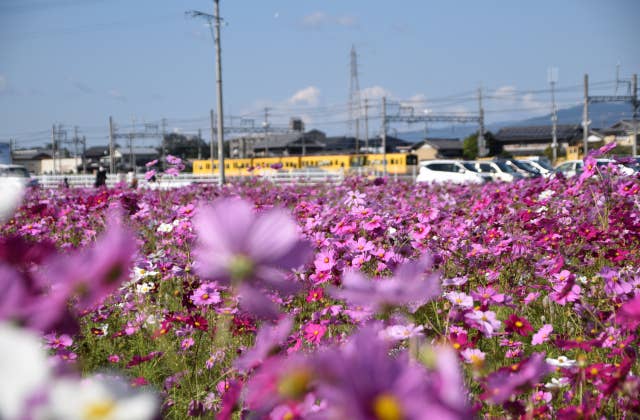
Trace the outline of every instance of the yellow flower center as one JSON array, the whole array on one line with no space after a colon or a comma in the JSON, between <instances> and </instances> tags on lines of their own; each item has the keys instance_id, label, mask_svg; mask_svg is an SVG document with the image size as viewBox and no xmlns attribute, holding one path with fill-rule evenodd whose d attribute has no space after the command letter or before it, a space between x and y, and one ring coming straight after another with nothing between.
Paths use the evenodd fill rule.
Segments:
<instances>
[{"instance_id":1,"label":"yellow flower center","mask_svg":"<svg viewBox=\"0 0 640 420\"><path fill-rule=\"evenodd\" d=\"M376 397L373 403L373 412L376 419L381 420L400 420L404 418L399 402L396 397L388 393L384 393Z\"/></svg>"},{"instance_id":2,"label":"yellow flower center","mask_svg":"<svg viewBox=\"0 0 640 420\"><path fill-rule=\"evenodd\" d=\"M209 297L210 296L206 293L202 295L202 299L205 300L207 300Z\"/></svg>"},{"instance_id":3,"label":"yellow flower center","mask_svg":"<svg viewBox=\"0 0 640 420\"><path fill-rule=\"evenodd\" d=\"M304 396L311 381L312 375L310 371L305 369L301 369L290 373L282 378L280 380L277 386L278 393L283 397L297 400Z\"/></svg>"},{"instance_id":4,"label":"yellow flower center","mask_svg":"<svg viewBox=\"0 0 640 420\"><path fill-rule=\"evenodd\" d=\"M517 328L521 328L523 325L524 324L520 321L516 321L515 324L515 325Z\"/></svg>"},{"instance_id":5,"label":"yellow flower center","mask_svg":"<svg viewBox=\"0 0 640 420\"><path fill-rule=\"evenodd\" d=\"M83 418L86 420L98 420L108 418L115 408L115 402L109 400L104 401L98 401L92 402L87 405L84 410L84 414Z\"/></svg>"},{"instance_id":6,"label":"yellow flower center","mask_svg":"<svg viewBox=\"0 0 640 420\"><path fill-rule=\"evenodd\" d=\"M233 257L228 266L228 270L233 281L241 281L246 279L254 273L255 266L252 260L246 256L241 254L238 254Z\"/></svg>"}]
</instances>

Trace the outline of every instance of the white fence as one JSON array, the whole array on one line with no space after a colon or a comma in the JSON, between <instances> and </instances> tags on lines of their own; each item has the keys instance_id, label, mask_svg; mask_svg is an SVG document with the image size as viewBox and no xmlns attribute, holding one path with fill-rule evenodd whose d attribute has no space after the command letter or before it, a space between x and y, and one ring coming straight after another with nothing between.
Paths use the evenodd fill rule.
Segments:
<instances>
[{"instance_id":1,"label":"white fence","mask_svg":"<svg viewBox=\"0 0 640 420\"><path fill-rule=\"evenodd\" d=\"M300 183L305 184L328 183L341 183L344 178L343 172L315 171L302 171L298 172L280 172L249 177L245 176L233 176L227 177L227 181L234 182L241 180L247 181L256 180L267 180L276 183ZM217 184L219 177L215 175L204 175L182 174L175 176L166 176L159 178L157 182L152 183L145 180L143 174L137 176L138 186L142 188L166 189L175 188L196 184ZM95 182L95 175L42 175L34 177L43 188L50 188L65 185L65 179L69 187L93 187ZM111 187L120 182L128 182L125 176L107 174L106 186Z\"/></svg>"}]
</instances>

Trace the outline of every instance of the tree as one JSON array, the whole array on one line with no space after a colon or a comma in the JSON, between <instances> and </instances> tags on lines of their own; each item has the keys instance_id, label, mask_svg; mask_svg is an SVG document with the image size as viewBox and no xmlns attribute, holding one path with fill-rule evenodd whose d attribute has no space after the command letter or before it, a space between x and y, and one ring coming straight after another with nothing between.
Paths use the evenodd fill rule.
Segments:
<instances>
[{"instance_id":1,"label":"tree","mask_svg":"<svg viewBox=\"0 0 640 420\"><path fill-rule=\"evenodd\" d=\"M464 139L463 144L463 158L470 160L475 160L478 156L478 146L477 144L478 132L475 132ZM501 144L496 140L491 132L487 131L484 136L486 146L489 152L488 156L502 156L506 153L503 152Z\"/></svg>"},{"instance_id":2,"label":"tree","mask_svg":"<svg viewBox=\"0 0 640 420\"><path fill-rule=\"evenodd\" d=\"M463 144L463 158L469 160L474 160L477 158L478 152L477 138L478 136L477 132L470 135L464 139Z\"/></svg>"},{"instance_id":3,"label":"tree","mask_svg":"<svg viewBox=\"0 0 640 420\"><path fill-rule=\"evenodd\" d=\"M172 133L165 136L164 140L165 152L172 155L179 157L184 160L189 159L196 159L199 155L204 159L209 158L209 147L207 143L205 143L203 139L196 136L188 137L182 134Z\"/></svg>"}]
</instances>

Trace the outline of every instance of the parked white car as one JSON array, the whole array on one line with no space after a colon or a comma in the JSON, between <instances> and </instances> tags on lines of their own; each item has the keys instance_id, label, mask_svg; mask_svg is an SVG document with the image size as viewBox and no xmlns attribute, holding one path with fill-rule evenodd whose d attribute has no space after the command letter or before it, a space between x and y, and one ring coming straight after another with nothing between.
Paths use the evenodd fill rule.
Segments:
<instances>
[{"instance_id":1,"label":"parked white car","mask_svg":"<svg viewBox=\"0 0 640 420\"><path fill-rule=\"evenodd\" d=\"M0 164L0 178L7 179L14 179L22 183L26 186L34 186L38 184L37 179L31 177L30 173L25 167L20 165L6 164Z\"/></svg>"},{"instance_id":2,"label":"parked white car","mask_svg":"<svg viewBox=\"0 0 640 420\"><path fill-rule=\"evenodd\" d=\"M510 182L524 178L512 168L504 162L500 161L479 161L475 163L477 168L482 175L489 176L492 180L497 181Z\"/></svg>"},{"instance_id":3,"label":"parked white car","mask_svg":"<svg viewBox=\"0 0 640 420\"><path fill-rule=\"evenodd\" d=\"M581 174L584 169L584 164L583 160L570 160L559 165L554 169L554 173L562 173L566 177L570 177ZM620 164L612 159L600 158L596 160L596 164L600 170L602 170L610 165L610 164L614 166L619 170L620 174L628 176L633 174L636 172L631 168Z\"/></svg>"},{"instance_id":4,"label":"parked white car","mask_svg":"<svg viewBox=\"0 0 640 420\"><path fill-rule=\"evenodd\" d=\"M420 170L415 182L421 182L444 183L446 182L458 184L471 183L480 184L486 182L486 178L477 172L468 169L463 165L465 162L453 160L433 160L429 161L423 161L419 163Z\"/></svg>"}]
</instances>

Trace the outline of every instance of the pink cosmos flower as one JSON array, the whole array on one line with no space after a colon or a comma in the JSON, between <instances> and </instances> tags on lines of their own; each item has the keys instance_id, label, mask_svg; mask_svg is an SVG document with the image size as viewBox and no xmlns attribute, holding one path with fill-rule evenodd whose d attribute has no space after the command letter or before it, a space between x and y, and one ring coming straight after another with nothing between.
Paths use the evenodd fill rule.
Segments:
<instances>
[{"instance_id":1,"label":"pink cosmos flower","mask_svg":"<svg viewBox=\"0 0 640 420\"><path fill-rule=\"evenodd\" d=\"M473 307L473 298L470 296L462 292L449 292L444 295L454 306L465 309L469 309Z\"/></svg>"},{"instance_id":2,"label":"pink cosmos flower","mask_svg":"<svg viewBox=\"0 0 640 420\"><path fill-rule=\"evenodd\" d=\"M465 318L470 321L471 325L477 328L485 337L489 337L493 336L494 332L501 327L502 323L496 318L496 314L491 311L481 311L478 310L465 314Z\"/></svg>"},{"instance_id":3,"label":"pink cosmos flower","mask_svg":"<svg viewBox=\"0 0 640 420\"><path fill-rule=\"evenodd\" d=\"M549 337L553 330L553 326L550 324L545 324L544 326L540 328L540 330L533 335L532 340L532 345L536 345L541 344L547 341L548 341Z\"/></svg>"},{"instance_id":4,"label":"pink cosmos flower","mask_svg":"<svg viewBox=\"0 0 640 420\"><path fill-rule=\"evenodd\" d=\"M263 325L258 331L256 335L254 347L243 353L239 358L234 361L234 367L242 371L248 371L262 364L268 357L278 353L285 343L293 325L293 319L289 317L282 319L277 325Z\"/></svg>"},{"instance_id":5,"label":"pink cosmos flower","mask_svg":"<svg viewBox=\"0 0 640 420\"><path fill-rule=\"evenodd\" d=\"M58 336L55 334L48 334L44 336L46 343L46 347L52 349L62 349L71 346L73 343L73 339L69 335L65 334Z\"/></svg>"},{"instance_id":6,"label":"pink cosmos flower","mask_svg":"<svg viewBox=\"0 0 640 420\"><path fill-rule=\"evenodd\" d=\"M347 272L344 276L342 289L333 287L329 289L331 295L339 299L343 299L356 306L369 307L374 311L385 310L391 307L410 305L410 310L415 311L419 307L440 294L440 272L430 271L432 264L432 257L427 255L416 261L411 261L399 266L391 279L371 280L356 272Z\"/></svg>"},{"instance_id":7,"label":"pink cosmos flower","mask_svg":"<svg viewBox=\"0 0 640 420\"><path fill-rule=\"evenodd\" d=\"M194 219L194 226L199 240L193 252L196 260L196 272L205 279L214 279L224 285L230 285L239 294L241 306L258 317L276 318L278 312L276 306L263 292L264 288L286 295L299 290L299 285L286 276L284 271L298 268L304 264L310 254L310 245L300 238L295 222L288 213L280 209L271 209L255 215L249 202L234 198L224 198L216 201L212 206L201 207Z\"/></svg>"},{"instance_id":8,"label":"pink cosmos flower","mask_svg":"<svg viewBox=\"0 0 640 420\"><path fill-rule=\"evenodd\" d=\"M195 344L195 340L191 337L190 337L183 339L180 346L182 350L186 350L193 346Z\"/></svg>"},{"instance_id":9,"label":"pink cosmos flower","mask_svg":"<svg viewBox=\"0 0 640 420\"><path fill-rule=\"evenodd\" d=\"M304 329L304 335L306 339L310 342L314 344L319 344L322 338L327 331L327 327L321 324L317 324L309 323Z\"/></svg>"},{"instance_id":10,"label":"pink cosmos flower","mask_svg":"<svg viewBox=\"0 0 640 420\"><path fill-rule=\"evenodd\" d=\"M466 363L469 363L477 366L481 366L484 362L486 354L479 349L467 348L460 353Z\"/></svg>"},{"instance_id":11,"label":"pink cosmos flower","mask_svg":"<svg viewBox=\"0 0 640 420\"><path fill-rule=\"evenodd\" d=\"M108 361L112 363L118 363L120 361L120 357L116 354L111 354L113 355L108 356Z\"/></svg>"},{"instance_id":12,"label":"pink cosmos flower","mask_svg":"<svg viewBox=\"0 0 640 420\"><path fill-rule=\"evenodd\" d=\"M156 174L156 171L154 170L147 170L149 171L145 172L145 180L148 181L152 179Z\"/></svg>"},{"instance_id":13,"label":"pink cosmos flower","mask_svg":"<svg viewBox=\"0 0 640 420\"><path fill-rule=\"evenodd\" d=\"M207 305L216 304L221 302L221 297L217 287L216 283L203 283L195 290L191 296L191 299L194 304L199 306L202 305Z\"/></svg>"},{"instance_id":14,"label":"pink cosmos flower","mask_svg":"<svg viewBox=\"0 0 640 420\"><path fill-rule=\"evenodd\" d=\"M316 269L320 271L330 271L334 267L336 262L334 252L330 250L325 249L320 252L316 256L314 263Z\"/></svg>"},{"instance_id":15,"label":"pink cosmos flower","mask_svg":"<svg viewBox=\"0 0 640 420\"><path fill-rule=\"evenodd\" d=\"M576 301L580 298L581 288L578 284L575 283L575 275L570 273L566 269L561 272L553 275L554 280L552 286L553 291L549 294L549 298L560 305L564 305L568 303Z\"/></svg>"},{"instance_id":16,"label":"pink cosmos flower","mask_svg":"<svg viewBox=\"0 0 640 420\"><path fill-rule=\"evenodd\" d=\"M308 302L321 301L324 295L324 289L320 287L321 288L314 288L309 291L307 295L305 300Z\"/></svg>"},{"instance_id":17,"label":"pink cosmos flower","mask_svg":"<svg viewBox=\"0 0 640 420\"><path fill-rule=\"evenodd\" d=\"M487 378L486 386L487 390L483 397L497 404L501 404L513 396L519 394L524 391L527 387L535 385L549 373L553 371L552 367L545 362L545 353L533 353L530 358L510 366L501 369L489 375Z\"/></svg>"},{"instance_id":18,"label":"pink cosmos flower","mask_svg":"<svg viewBox=\"0 0 640 420\"><path fill-rule=\"evenodd\" d=\"M634 289L633 285L626 280L623 275L616 270L609 267L603 267L600 272L600 276L605 280L605 292L609 295L617 296L622 295L629 293Z\"/></svg>"}]
</instances>

